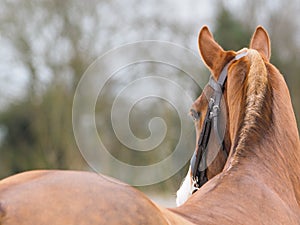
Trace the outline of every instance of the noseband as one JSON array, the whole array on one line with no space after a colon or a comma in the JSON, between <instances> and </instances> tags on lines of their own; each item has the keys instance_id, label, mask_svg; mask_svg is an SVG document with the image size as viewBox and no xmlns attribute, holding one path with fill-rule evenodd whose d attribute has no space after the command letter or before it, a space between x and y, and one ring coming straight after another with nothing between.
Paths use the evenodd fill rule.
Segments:
<instances>
[{"instance_id":1,"label":"noseband","mask_svg":"<svg viewBox=\"0 0 300 225\"><path fill-rule=\"evenodd\" d=\"M197 151L195 151L193 155L190 163L191 167L192 177L194 184L195 191L197 190L208 181L207 174L207 147L210 137L212 128L225 156L226 160L228 156L227 150L226 152L223 138L221 138L219 126L220 104L222 95L224 90L224 86L227 79L229 65L243 57L247 55L247 51L238 54L228 63L225 66L222 70L218 79L216 82L213 77L210 77L209 84L213 90L213 94L209 100L208 107L203 124L203 127L201 131L200 136L198 140Z\"/></svg>"}]
</instances>

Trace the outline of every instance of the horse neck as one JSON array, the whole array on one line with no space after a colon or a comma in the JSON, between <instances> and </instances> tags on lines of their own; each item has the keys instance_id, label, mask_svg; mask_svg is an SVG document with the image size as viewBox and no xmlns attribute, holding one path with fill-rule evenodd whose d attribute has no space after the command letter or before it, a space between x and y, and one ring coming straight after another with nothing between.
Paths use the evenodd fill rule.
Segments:
<instances>
[{"instance_id":1,"label":"horse neck","mask_svg":"<svg viewBox=\"0 0 300 225\"><path fill-rule=\"evenodd\" d=\"M244 168L239 171L245 170L249 171L256 176L270 187L275 189L279 192L289 188L294 194L299 205L300 203L300 191L298 187L300 186L300 147L299 136L296 121L291 102L289 92L283 77L276 68L269 64L266 65L267 79L264 85L266 85L263 99L254 99L253 101L261 101L262 105L256 109L240 112L240 121L236 125L236 136L233 137L233 142L231 158L227 166L227 171L232 167ZM247 102L248 108L251 103ZM256 112L254 110L261 110ZM237 110L233 110L235 113ZM248 119L251 121L246 121Z\"/></svg>"},{"instance_id":2,"label":"horse neck","mask_svg":"<svg viewBox=\"0 0 300 225\"><path fill-rule=\"evenodd\" d=\"M265 140L266 145L262 146L264 154L265 164L270 160L268 158L271 154L274 161L268 164L273 166L275 173L282 168L281 175L281 182L285 180L287 185L289 180L292 188L295 193L299 206L300 204L300 146L299 135L295 115L293 109L289 92L283 77L276 68L269 64L269 70L272 74L270 81L272 86L273 106L272 115L273 119L271 136Z\"/></svg>"}]
</instances>

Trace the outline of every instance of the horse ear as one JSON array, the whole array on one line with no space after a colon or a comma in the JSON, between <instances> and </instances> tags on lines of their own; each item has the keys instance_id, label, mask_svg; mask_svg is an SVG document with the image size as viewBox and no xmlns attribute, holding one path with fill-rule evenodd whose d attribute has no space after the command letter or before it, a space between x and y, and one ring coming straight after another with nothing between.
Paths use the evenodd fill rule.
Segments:
<instances>
[{"instance_id":1,"label":"horse ear","mask_svg":"<svg viewBox=\"0 0 300 225\"><path fill-rule=\"evenodd\" d=\"M221 59L223 59L225 54L225 52L219 44L215 42L215 41L212 35L207 26L203 26L199 32L198 43L200 54L203 60L206 65L210 70L215 77L216 79L217 77L216 76L217 74L218 76Z\"/></svg>"},{"instance_id":2,"label":"horse ear","mask_svg":"<svg viewBox=\"0 0 300 225\"><path fill-rule=\"evenodd\" d=\"M257 50L267 61L269 61L271 56L271 46L269 36L267 32L262 26L258 26L252 37L250 44L250 48L253 49Z\"/></svg>"}]
</instances>

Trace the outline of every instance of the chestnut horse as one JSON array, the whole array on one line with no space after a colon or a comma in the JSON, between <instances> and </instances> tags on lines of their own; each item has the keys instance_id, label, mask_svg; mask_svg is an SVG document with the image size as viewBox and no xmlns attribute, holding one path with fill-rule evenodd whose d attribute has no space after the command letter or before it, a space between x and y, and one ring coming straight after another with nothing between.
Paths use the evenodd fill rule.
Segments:
<instances>
[{"instance_id":1,"label":"chestnut horse","mask_svg":"<svg viewBox=\"0 0 300 225\"><path fill-rule=\"evenodd\" d=\"M227 66L226 81L223 87L224 102L228 111L221 111L221 118L227 118L224 144L229 153L228 158L218 154L217 159L206 172L207 182L201 187L181 206L176 208L166 209L155 204L139 191L127 185L103 176L87 172L63 171L33 171L24 173L7 178L0 182L0 224L9 225L36 224L40 225L73 224L83 225L104 224L286 224L300 224L300 141L295 118L288 90L282 75L269 61L270 57L270 42L267 32L261 27L257 28L252 38L249 49L244 49L238 52L230 51L224 51L214 40L207 27L202 27L199 36L199 49L203 60L211 72L214 82L219 81L223 68ZM209 105L203 94L193 103L193 112L203 114L196 120L197 137L200 139ZM213 94L212 88L210 84L204 91L206 97ZM188 173L187 181L194 180L194 173L192 178ZM208 145L208 153L214 150ZM199 152L199 143L195 152Z\"/></svg>"}]
</instances>

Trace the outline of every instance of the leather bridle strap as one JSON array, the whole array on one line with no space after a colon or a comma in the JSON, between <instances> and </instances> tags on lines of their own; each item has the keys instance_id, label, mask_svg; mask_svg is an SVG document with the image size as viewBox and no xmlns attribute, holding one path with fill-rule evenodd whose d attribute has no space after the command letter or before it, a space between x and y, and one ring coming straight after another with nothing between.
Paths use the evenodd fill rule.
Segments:
<instances>
[{"instance_id":1,"label":"leather bridle strap","mask_svg":"<svg viewBox=\"0 0 300 225\"><path fill-rule=\"evenodd\" d=\"M230 62L225 65L221 72L217 82L214 80L213 76L210 77L209 84L214 91L214 96L215 103L213 107L213 111L211 112L211 116L213 119L213 128L217 138L219 145L222 146L223 152L225 157L227 158L228 154L225 148L223 138L221 138L221 136L219 132L219 120L220 104L222 96L224 89L225 83L227 79L228 69L230 65L234 62L247 55L247 51L240 53L233 58Z\"/></svg>"},{"instance_id":2,"label":"leather bridle strap","mask_svg":"<svg viewBox=\"0 0 300 225\"><path fill-rule=\"evenodd\" d=\"M222 96L224 90L224 86L227 78L228 70L229 66L234 62L247 55L247 51L238 54L228 63L223 68L217 81L214 80L213 76L210 77L209 84L214 91L212 96L209 101L208 107L203 124L203 128L202 128L198 142L197 151L195 151L192 158L190 163L191 165L192 177L196 190L200 188L204 184L208 181L207 174L207 167L206 163L207 159L207 146L209 141L212 128L219 143L222 148L225 158L227 158L228 154L225 148L224 142L219 132L219 122L220 104Z\"/></svg>"},{"instance_id":3,"label":"leather bridle strap","mask_svg":"<svg viewBox=\"0 0 300 225\"><path fill-rule=\"evenodd\" d=\"M201 187L203 184L207 182L206 169L206 151L210 136L211 128L211 122L210 113L212 110L213 103L214 103L212 98L209 103L206 115L203 123L203 127L200 134L198 141L197 151L195 151L193 156L191 160L191 166L193 178L197 187Z\"/></svg>"},{"instance_id":4,"label":"leather bridle strap","mask_svg":"<svg viewBox=\"0 0 300 225\"><path fill-rule=\"evenodd\" d=\"M223 85L220 85L218 82L217 83L211 75L209 82L209 85L214 89L214 93L212 97L214 100L215 101L214 104L212 111L210 113L210 117L212 118L213 122L213 129L214 131L219 144L220 145L223 147L223 138L221 138L221 136L219 132L219 119L220 105L223 92ZM227 158L227 153L225 149L226 148L223 148L223 152L226 158Z\"/></svg>"}]
</instances>

